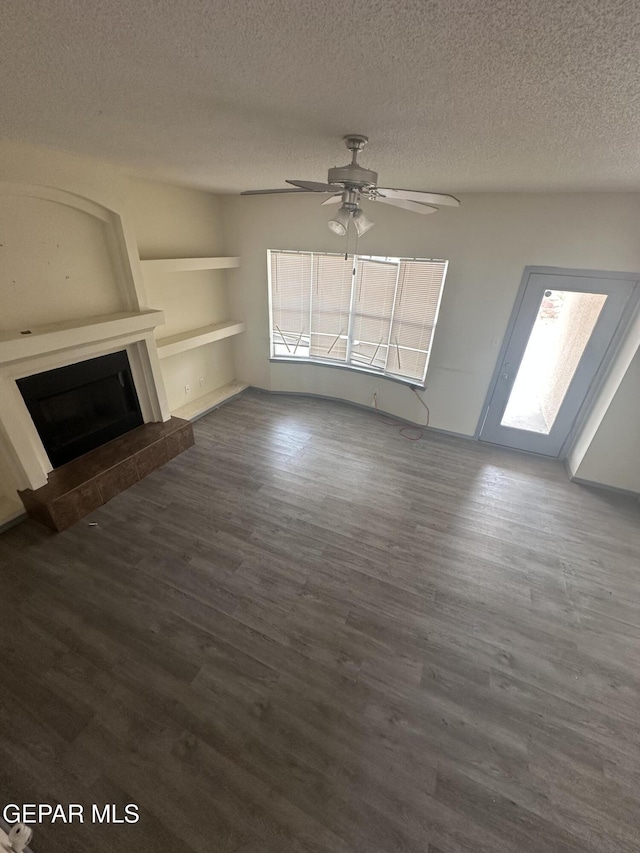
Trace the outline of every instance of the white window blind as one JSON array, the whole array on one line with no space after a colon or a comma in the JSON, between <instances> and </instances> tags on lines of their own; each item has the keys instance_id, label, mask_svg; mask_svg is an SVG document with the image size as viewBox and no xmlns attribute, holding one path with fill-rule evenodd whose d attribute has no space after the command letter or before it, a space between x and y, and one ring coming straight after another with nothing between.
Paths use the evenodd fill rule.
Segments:
<instances>
[{"instance_id":1,"label":"white window blind","mask_svg":"<svg viewBox=\"0 0 640 853\"><path fill-rule=\"evenodd\" d=\"M271 269L271 283L272 344L277 355L304 356L309 357L310 309L312 257L310 253L280 253L272 252L270 257Z\"/></svg>"},{"instance_id":2,"label":"white window blind","mask_svg":"<svg viewBox=\"0 0 640 853\"><path fill-rule=\"evenodd\" d=\"M273 357L324 363L338 363L358 369L424 383L447 267L447 261L353 256L305 252L293 252L270 250L269 255L271 322L271 351Z\"/></svg>"},{"instance_id":3,"label":"white window blind","mask_svg":"<svg viewBox=\"0 0 640 853\"><path fill-rule=\"evenodd\" d=\"M389 338L398 270L397 264L361 259L356 266L354 315L351 358L352 363L384 369L387 359Z\"/></svg>"},{"instance_id":4,"label":"white window blind","mask_svg":"<svg viewBox=\"0 0 640 853\"><path fill-rule=\"evenodd\" d=\"M352 285L353 262L350 258L345 261L344 256L313 254L313 271L311 287L311 334L310 353L312 357L327 358L343 362L346 360Z\"/></svg>"},{"instance_id":5,"label":"white window blind","mask_svg":"<svg viewBox=\"0 0 640 853\"><path fill-rule=\"evenodd\" d=\"M394 308L387 370L395 374L421 379L425 375L428 356L432 342L446 269L446 262L437 262L401 261L399 267L399 276Z\"/></svg>"}]
</instances>

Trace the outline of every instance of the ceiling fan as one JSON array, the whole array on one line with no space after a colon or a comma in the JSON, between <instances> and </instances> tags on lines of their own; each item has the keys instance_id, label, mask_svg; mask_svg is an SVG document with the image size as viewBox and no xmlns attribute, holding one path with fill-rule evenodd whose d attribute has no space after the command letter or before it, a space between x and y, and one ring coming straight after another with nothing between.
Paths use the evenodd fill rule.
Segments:
<instances>
[{"instance_id":1,"label":"ceiling fan","mask_svg":"<svg viewBox=\"0 0 640 853\"><path fill-rule=\"evenodd\" d=\"M328 224L329 229L340 236L346 235L350 221L353 221L358 236L363 236L374 224L364 213L361 207L361 199L389 204L415 213L426 214L437 212L438 205L459 206L460 202L452 195L423 191L378 187L378 172L366 169L358 163L358 156L368 142L368 137L360 134L349 134L344 137L345 145L352 153L352 161L345 166L329 168L327 183L299 180L286 180L294 188L287 188L243 191L240 195L311 192L330 194L321 204L326 205L341 203L339 210Z\"/></svg>"}]
</instances>

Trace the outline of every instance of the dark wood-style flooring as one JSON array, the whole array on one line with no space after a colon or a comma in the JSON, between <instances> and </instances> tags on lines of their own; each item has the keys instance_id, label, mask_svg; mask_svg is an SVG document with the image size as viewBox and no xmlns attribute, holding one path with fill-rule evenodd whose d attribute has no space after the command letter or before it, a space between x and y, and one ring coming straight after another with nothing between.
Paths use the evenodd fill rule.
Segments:
<instances>
[{"instance_id":1,"label":"dark wood-style flooring","mask_svg":"<svg viewBox=\"0 0 640 853\"><path fill-rule=\"evenodd\" d=\"M34 853L428 853L636 853L640 848L640 507L636 501L570 484L560 464L436 434L411 442L373 414L333 402L249 393L195 424L196 445L61 535L28 521L0 536L0 798L5 802L138 804L141 820L136 825L60 825L36 827Z\"/></svg>"}]
</instances>

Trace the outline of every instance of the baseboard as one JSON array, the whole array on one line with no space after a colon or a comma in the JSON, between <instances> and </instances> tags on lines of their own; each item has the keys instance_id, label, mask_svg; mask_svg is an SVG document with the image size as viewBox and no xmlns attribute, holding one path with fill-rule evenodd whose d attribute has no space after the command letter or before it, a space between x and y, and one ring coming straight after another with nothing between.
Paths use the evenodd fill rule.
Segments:
<instances>
[{"instance_id":1,"label":"baseboard","mask_svg":"<svg viewBox=\"0 0 640 853\"><path fill-rule=\"evenodd\" d=\"M569 479L572 483L590 488L592 488L633 498L640 501L640 493L634 491L621 488L578 477L572 476L569 473Z\"/></svg>"},{"instance_id":2,"label":"baseboard","mask_svg":"<svg viewBox=\"0 0 640 853\"><path fill-rule=\"evenodd\" d=\"M251 385L246 388L220 402L215 404L203 411L199 413L190 420L192 424L210 414L228 403L240 398L245 391L250 389Z\"/></svg>"},{"instance_id":3,"label":"baseboard","mask_svg":"<svg viewBox=\"0 0 640 853\"><path fill-rule=\"evenodd\" d=\"M1 534L20 523L26 520L28 517L26 512L24 512L11 519L5 522L0 524L0 534Z\"/></svg>"}]
</instances>

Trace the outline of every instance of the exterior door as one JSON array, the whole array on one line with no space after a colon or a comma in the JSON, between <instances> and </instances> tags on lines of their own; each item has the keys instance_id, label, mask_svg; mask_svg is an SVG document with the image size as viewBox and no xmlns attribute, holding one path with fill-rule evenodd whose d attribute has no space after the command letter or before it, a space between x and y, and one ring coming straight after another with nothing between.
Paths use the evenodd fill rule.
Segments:
<instances>
[{"instance_id":1,"label":"exterior door","mask_svg":"<svg viewBox=\"0 0 640 853\"><path fill-rule=\"evenodd\" d=\"M494 386L480 435L480 440L549 456L559 456L616 334L637 282L632 276L610 277L603 273L541 272L529 271Z\"/></svg>"}]
</instances>

